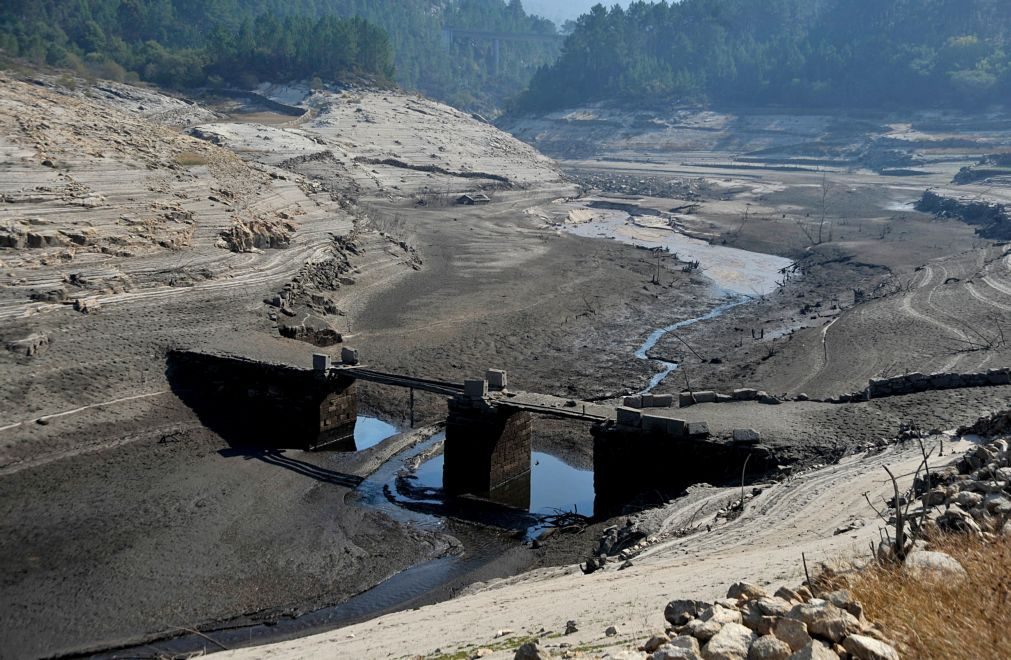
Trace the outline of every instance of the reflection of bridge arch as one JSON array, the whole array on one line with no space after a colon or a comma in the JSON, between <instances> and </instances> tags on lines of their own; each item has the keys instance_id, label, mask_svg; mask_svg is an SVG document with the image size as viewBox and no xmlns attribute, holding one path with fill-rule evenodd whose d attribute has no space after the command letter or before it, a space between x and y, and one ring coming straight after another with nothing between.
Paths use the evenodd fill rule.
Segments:
<instances>
[{"instance_id":1,"label":"reflection of bridge arch","mask_svg":"<svg viewBox=\"0 0 1011 660\"><path fill-rule=\"evenodd\" d=\"M442 31L444 44L448 47L458 39L469 39L487 41L491 41L493 46L494 60L494 74L498 75L500 71L500 45L502 41L528 43L533 42L557 44L560 48L566 37L558 34L526 33L487 31L446 27Z\"/></svg>"}]
</instances>

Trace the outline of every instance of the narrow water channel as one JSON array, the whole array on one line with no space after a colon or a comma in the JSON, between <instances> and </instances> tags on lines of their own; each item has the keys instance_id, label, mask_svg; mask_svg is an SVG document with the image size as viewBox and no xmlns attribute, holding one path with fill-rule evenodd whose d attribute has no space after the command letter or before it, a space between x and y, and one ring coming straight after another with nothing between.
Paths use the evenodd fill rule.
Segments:
<instances>
[{"instance_id":1,"label":"narrow water channel","mask_svg":"<svg viewBox=\"0 0 1011 660\"><path fill-rule=\"evenodd\" d=\"M565 226L565 231L579 236L612 239L631 245L651 249L661 249L682 262L698 262L700 271L713 282L716 305L704 316L683 320L653 331L634 354L637 359L656 361L661 369L651 378L649 385L639 394L650 394L672 373L679 368L677 363L650 358L647 353L664 337L694 324L718 318L730 310L750 300L775 291L782 277L781 271L792 264L789 259L710 243L686 235L667 226L658 218L636 220L630 216L624 219L608 214L595 219Z\"/></svg>"}]
</instances>

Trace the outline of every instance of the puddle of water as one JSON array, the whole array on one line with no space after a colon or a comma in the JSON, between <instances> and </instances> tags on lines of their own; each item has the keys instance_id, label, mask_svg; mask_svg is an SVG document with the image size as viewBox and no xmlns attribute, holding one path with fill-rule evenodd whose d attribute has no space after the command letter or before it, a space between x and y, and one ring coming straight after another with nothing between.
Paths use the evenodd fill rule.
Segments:
<instances>
[{"instance_id":1,"label":"puddle of water","mask_svg":"<svg viewBox=\"0 0 1011 660\"><path fill-rule=\"evenodd\" d=\"M593 471L574 468L558 458L544 452L531 452L530 492L528 512L535 515L551 514L558 510L574 512L587 516L593 516L595 495ZM441 454L421 464L415 473L412 488L421 489L422 493L431 495L434 499L421 501L435 501L442 493L444 459Z\"/></svg>"},{"instance_id":2,"label":"puddle of water","mask_svg":"<svg viewBox=\"0 0 1011 660\"><path fill-rule=\"evenodd\" d=\"M365 416L358 416L356 422L354 433L355 447L359 451L373 447L382 441L399 433L399 429L392 425L376 418Z\"/></svg>"},{"instance_id":3,"label":"puddle of water","mask_svg":"<svg viewBox=\"0 0 1011 660\"><path fill-rule=\"evenodd\" d=\"M594 238L600 237L613 238L627 244L652 248L666 248L681 261L699 261L704 274L715 282L719 289L738 295L759 296L775 291L782 276L779 271L793 264L786 258L717 245L712 245L668 228L640 226L625 220L599 218L591 221L575 225L566 225L564 230L576 235Z\"/></svg>"}]
</instances>

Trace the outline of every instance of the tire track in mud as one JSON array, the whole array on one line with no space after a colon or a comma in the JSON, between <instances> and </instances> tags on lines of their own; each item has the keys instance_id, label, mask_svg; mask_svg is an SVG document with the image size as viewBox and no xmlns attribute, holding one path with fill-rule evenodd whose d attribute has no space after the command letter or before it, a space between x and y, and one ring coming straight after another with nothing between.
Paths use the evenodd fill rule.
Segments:
<instances>
[{"instance_id":1,"label":"tire track in mud","mask_svg":"<svg viewBox=\"0 0 1011 660\"><path fill-rule=\"evenodd\" d=\"M1011 305L1007 305L990 299L986 297L978 291L976 289L971 283L967 283L965 288L972 297L990 307L994 307L1001 310L1011 312Z\"/></svg>"},{"instance_id":2,"label":"tire track in mud","mask_svg":"<svg viewBox=\"0 0 1011 660\"><path fill-rule=\"evenodd\" d=\"M924 266L925 274L923 282L918 286L916 291L910 292L904 295L898 309L913 318L942 330L946 334L957 340L968 342L970 338L965 332L919 311L913 307L913 302L919 292L923 290L933 282L934 276L933 266ZM961 355L956 354L953 358L944 363L939 371L948 371L954 368L961 359ZM932 307L932 293L936 287L927 290L927 304Z\"/></svg>"},{"instance_id":3,"label":"tire track in mud","mask_svg":"<svg viewBox=\"0 0 1011 660\"><path fill-rule=\"evenodd\" d=\"M641 554L642 558L654 555L662 556L683 547L689 547L693 553L724 553L728 550L778 546L786 536L794 539L832 537L836 529L852 520L863 520L865 526L872 525L877 516L863 498L863 492L881 490L888 482L882 466L899 464L912 471L920 455L919 449L911 446L906 448L890 447L875 455L865 454L847 457L838 463L771 486L745 507L745 511L735 520L715 527L710 531L660 543ZM693 513L703 505L713 507L739 496L737 488L724 488L691 503L664 520L660 533L667 533L687 523ZM704 526L713 521L713 515L696 522ZM930 446L937 443L936 435Z\"/></svg>"}]
</instances>

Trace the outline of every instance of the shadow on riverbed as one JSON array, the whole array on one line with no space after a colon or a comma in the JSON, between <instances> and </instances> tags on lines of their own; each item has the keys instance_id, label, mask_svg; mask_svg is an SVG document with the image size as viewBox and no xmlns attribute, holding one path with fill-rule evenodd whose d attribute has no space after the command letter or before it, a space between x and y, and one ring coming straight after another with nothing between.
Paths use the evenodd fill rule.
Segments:
<instances>
[{"instance_id":1,"label":"shadow on riverbed","mask_svg":"<svg viewBox=\"0 0 1011 660\"><path fill-rule=\"evenodd\" d=\"M248 460L259 460L265 463L290 470L296 473L316 480L320 482L355 489L364 481L362 477L347 474L320 467L307 462L301 461L286 455L283 450L251 448L226 448L217 452L222 456L227 458L242 457Z\"/></svg>"}]
</instances>

